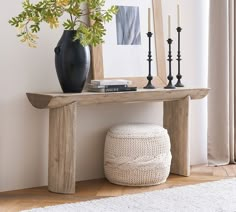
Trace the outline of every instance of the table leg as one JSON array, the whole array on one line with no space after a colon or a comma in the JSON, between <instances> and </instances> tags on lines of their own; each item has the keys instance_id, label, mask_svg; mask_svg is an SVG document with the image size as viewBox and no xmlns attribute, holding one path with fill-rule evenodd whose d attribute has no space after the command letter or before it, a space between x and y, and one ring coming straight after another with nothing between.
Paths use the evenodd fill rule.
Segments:
<instances>
[{"instance_id":1,"label":"table leg","mask_svg":"<svg viewBox=\"0 0 236 212\"><path fill-rule=\"evenodd\" d=\"M53 192L66 194L75 193L75 167L76 163L75 152L76 130L77 109L77 105L78 104L74 103L60 108L50 109L49 120L49 153L48 176L48 189Z\"/></svg>"},{"instance_id":2,"label":"table leg","mask_svg":"<svg viewBox=\"0 0 236 212\"><path fill-rule=\"evenodd\" d=\"M190 98L189 96L183 99L175 101L164 102L164 110L163 125L168 131L170 137L171 143L172 162L171 163L171 173L180 175L185 176L190 176L190 149L188 136L189 134L189 108Z\"/></svg>"}]
</instances>

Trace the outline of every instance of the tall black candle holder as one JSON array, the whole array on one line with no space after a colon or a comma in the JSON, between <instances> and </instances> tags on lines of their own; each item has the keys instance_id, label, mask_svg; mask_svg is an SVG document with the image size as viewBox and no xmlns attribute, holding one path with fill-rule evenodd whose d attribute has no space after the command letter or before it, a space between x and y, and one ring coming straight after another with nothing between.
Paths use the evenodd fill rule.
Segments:
<instances>
[{"instance_id":1,"label":"tall black candle holder","mask_svg":"<svg viewBox=\"0 0 236 212\"><path fill-rule=\"evenodd\" d=\"M167 41L169 45L168 59L167 59L169 62L169 74L167 78L169 81L168 85L165 87L163 88L168 89L174 89L176 88L172 83L173 78L171 69L172 67L171 68L172 58L171 45L173 41L170 37Z\"/></svg>"},{"instance_id":2,"label":"tall black candle holder","mask_svg":"<svg viewBox=\"0 0 236 212\"><path fill-rule=\"evenodd\" d=\"M184 87L184 86L181 81L182 76L180 72L180 63L182 59L181 58L180 43L180 34L182 30L182 29L181 27L177 27L178 37L178 50L177 54L178 68L178 74L176 76L178 81L177 82L175 86L178 87Z\"/></svg>"},{"instance_id":3,"label":"tall black candle holder","mask_svg":"<svg viewBox=\"0 0 236 212\"><path fill-rule=\"evenodd\" d=\"M149 64L149 72L147 78L148 82L146 86L145 85L144 89L155 89L155 85L154 87L151 82L153 79L152 75L151 74L151 64L152 60L151 45L151 38L153 34L152 32L148 32L147 34L149 42L149 43L148 59L147 60Z\"/></svg>"}]
</instances>

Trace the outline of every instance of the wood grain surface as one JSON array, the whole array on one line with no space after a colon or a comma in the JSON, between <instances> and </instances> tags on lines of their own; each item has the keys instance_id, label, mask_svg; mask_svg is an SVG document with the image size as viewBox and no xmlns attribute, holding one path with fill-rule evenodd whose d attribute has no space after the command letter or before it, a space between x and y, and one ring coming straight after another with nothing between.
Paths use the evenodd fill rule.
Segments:
<instances>
[{"instance_id":1,"label":"wood grain surface","mask_svg":"<svg viewBox=\"0 0 236 212\"><path fill-rule=\"evenodd\" d=\"M75 162L76 164L75 150L77 118L77 107L76 102L67 106L64 106L60 108L50 109L49 116L49 147L48 182L48 189L53 192L62 193L75 193Z\"/></svg>"},{"instance_id":2,"label":"wood grain surface","mask_svg":"<svg viewBox=\"0 0 236 212\"><path fill-rule=\"evenodd\" d=\"M205 165L200 165L191 167L191 177L184 177L176 175L170 175L167 180L166 183L154 186L144 187L134 187L120 186L109 183L106 179L100 179L81 182L77 182L76 187L76 193L72 195L57 194L49 192L46 186L44 187L34 188L22 190L6 192L0 192L0 212L17 212L21 210L25 210L35 208L67 203L72 203L85 201L116 196L139 193L158 190L162 189L171 188L178 186L182 186L201 183L219 180L223 179L228 178L236 177L236 165L232 165L216 167L209 167Z\"/></svg>"},{"instance_id":3,"label":"wood grain surface","mask_svg":"<svg viewBox=\"0 0 236 212\"><path fill-rule=\"evenodd\" d=\"M175 101L164 102L164 108L163 125L168 131L169 137L170 135L171 147L172 158L171 165L171 173L180 175L185 176L190 176L190 145L188 136L189 134L189 110L190 98L189 96L183 99Z\"/></svg>"},{"instance_id":4,"label":"wood grain surface","mask_svg":"<svg viewBox=\"0 0 236 212\"><path fill-rule=\"evenodd\" d=\"M184 98L188 96L192 99L200 99L205 97L209 92L209 88L180 88L172 90L162 89L155 89L151 90L139 89L138 91L130 92L123 92L101 93L84 92L82 93L73 93L69 94L63 93L27 93L27 97L33 106L40 109L49 108L55 108L64 106L75 102L79 105L101 104L106 103L126 103L137 102L160 101L172 101Z\"/></svg>"}]
</instances>

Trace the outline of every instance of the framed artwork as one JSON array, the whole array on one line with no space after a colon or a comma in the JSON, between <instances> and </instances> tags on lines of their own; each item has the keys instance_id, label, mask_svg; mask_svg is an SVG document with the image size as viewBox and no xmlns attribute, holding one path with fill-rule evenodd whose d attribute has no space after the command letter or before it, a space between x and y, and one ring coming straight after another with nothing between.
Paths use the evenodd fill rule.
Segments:
<instances>
[{"instance_id":1,"label":"framed artwork","mask_svg":"<svg viewBox=\"0 0 236 212\"><path fill-rule=\"evenodd\" d=\"M141 88L147 85L148 66L148 41L147 32L150 30L153 34L151 41L152 43L152 73L153 79L152 84L158 87L162 87L166 85L166 68L162 15L162 9L161 0L106 0L106 7L113 5L118 6L119 10L111 22L105 25L107 31L104 40L104 44L92 48L92 57L93 79L126 79L132 81L132 85ZM151 11L149 16L147 10Z\"/></svg>"}]
</instances>

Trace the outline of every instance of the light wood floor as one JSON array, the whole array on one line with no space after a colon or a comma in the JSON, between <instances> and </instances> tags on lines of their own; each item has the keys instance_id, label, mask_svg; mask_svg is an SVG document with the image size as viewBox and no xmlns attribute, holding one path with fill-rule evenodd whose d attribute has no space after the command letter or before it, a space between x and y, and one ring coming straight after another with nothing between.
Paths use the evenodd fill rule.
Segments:
<instances>
[{"instance_id":1,"label":"light wood floor","mask_svg":"<svg viewBox=\"0 0 236 212\"><path fill-rule=\"evenodd\" d=\"M66 203L70 203L83 201L114 196L118 196L126 194L131 194L162 189L167 188L186 185L218 180L232 177L236 177L236 165L223 166L219 167L208 167L204 165L199 166L195 166L191 168L191 177L183 177L175 175L171 175L168 179L167 182L161 185L148 187L130 187L120 186L114 185L108 182L104 179L94 180L82 182L78 182L76 186L76 194L72 195L68 195L56 194L48 192L47 187L34 188L30 189L21 190L17 191L5 192L0 193L0 212L10 212L33 208Z\"/></svg>"}]
</instances>

